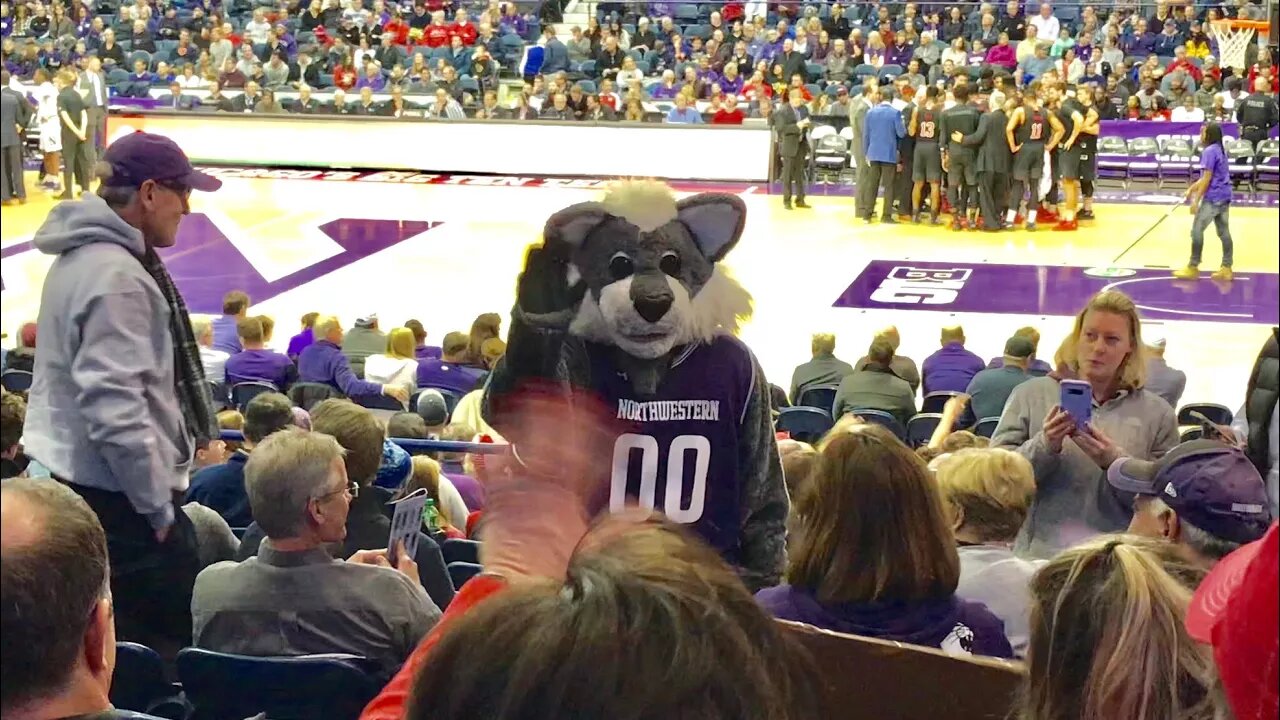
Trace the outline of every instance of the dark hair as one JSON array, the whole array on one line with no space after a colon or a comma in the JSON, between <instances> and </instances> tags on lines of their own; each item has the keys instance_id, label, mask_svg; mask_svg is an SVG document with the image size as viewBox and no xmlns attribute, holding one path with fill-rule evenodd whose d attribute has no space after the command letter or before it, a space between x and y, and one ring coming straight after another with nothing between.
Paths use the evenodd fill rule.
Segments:
<instances>
[{"instance_id":1,"label":"dark hair","mask_svg":"<svg viewBox=\"0 0 1280 720\"><path fill-rule=\"evenodd\" d=\"M426 439L428 434L425 420L415 412L398 412L387 421L387 436L393 438Z\"/></svg>"},{"instance_id":2,"label":"dark hair","mask_svg":"<svg viewBox=\"0 0 1280 720\"><path fill-rule=\"evenodd\" d=\"M424 343L427 336L427 334L423 325L419 320L411 319L405 322L404 327L408 328L412 333L416 344Z\"/></svg>"},{"instance_id":3,"label":"dark hair","mask_svg":"<svg viewBox=\"0 0 1280 720\"><path fill-rule=\"evenodd\" d=\"M66 684L75 665L94 606L105 594L109 577L105 534L97 517L85 501L65 485L49 479L15 478L0 482L0 493L7 508L20 497L30 507L24 514L34 528L3 547L0 553L0 633L4 671L0 675L0 712L6 716L16 708L57 692Z\"/></svg>"},{"instance_id":4,"label":"dark hair","mask_svg":"<svg viewBox=\"0 0 1280 720\"><path fill-rule=\"evenodd\" d=\"M250 303L250 298L245 292L238 290L234 290L224 294L222 309L224 315L236 315L247 310Z\"/></svg>"},{"instance_id":5,"label":"dark hair","mask_svg":"<svg viewBox=\"0 0 1280 720\"><path fill-rule=\"evenodd\" d=\"M307 328L313 328L315 323L319 316L319 312L309 312L302 315L300 321L303 326Z\"/></svg>"},{"instance_id":6,"label":"dark hair","mask_svg":"<svg viewBox=\"0 0 1280 720\"><path fill-rule=\"evenodd\" d=\"M20 395L6 391L0 399L0 451L7 451L20 443L25 422L26 402Z\"/></svg>"},{"instance_id":7,"label":"dark hair","mask_svg":"<svg viewBox=\"0 0 1280 720\"><path fill-rule=\"evenodd\" d=\"M870 360L887 366L892 360L894 356L894 350L891 342L887 338L876 337L869 347L868 356Z\"/></svg>"},{"instance_id":8,"label":"dark hair","mask_svg":"<svg viewBox=\"0 0 1280 720\"><path fill-rule=\"evenodd\" d=\"M481 717L496 720L550 720L570 715L579 720L799 720L829 716L812 658L761 610L735 573L711 550L670 523L649 522L620 532L615 519L587 536L570 562L566 580L522 583L492 598L465 615L439 641L416 676L404 717L410 720L450 720Z\"/></svg>"},{"instance_id":9,"label":"dark hair","mask_svg":"<svg viewBox=\"0 0 1280 720\"><path fill-rule=\"evenodd\" d=\"M1221 145L1223 140L1223 133L1220 125L1215 122L1207 122L1203 128L1203 146L1207 147L1214 144Z\"/></svg>"},{"instance_id":10,"label":"dark hair","mask_svg":"<svg viewBox=\"0 0 1280 720\"><path fill-rule=\"evenodd\" d=\"M285 395L275 392L266 392L256 396L246 405L244 415L244 434L247 440L257 444L271 434L294 425L294 420L292 404Z\"/></svg>"},{"instance_id":11,"label":"dark hair","mask_svg":"<svg viewBox=\"0 0 1280 720\"><path fill-rule=\"evenodd\" d=\"M798 503L799 525L787 573L789 583L810 590L820 603L908 602L952 596L959 581L959 559L937 486L924 462L882 426L864 424L831 440L824 448Z\"/></svg>"},{"instance_id":12,"label":"dark hair","mask_svg":"<svg viewBox=\"0 0 1280 720\"><path fill-rule=\"evenodd\" d=\"M970 93L967 85L957 85L953 90L953 96L957 103L962 103L968 100Z\"/></svg>"}]
</instances>

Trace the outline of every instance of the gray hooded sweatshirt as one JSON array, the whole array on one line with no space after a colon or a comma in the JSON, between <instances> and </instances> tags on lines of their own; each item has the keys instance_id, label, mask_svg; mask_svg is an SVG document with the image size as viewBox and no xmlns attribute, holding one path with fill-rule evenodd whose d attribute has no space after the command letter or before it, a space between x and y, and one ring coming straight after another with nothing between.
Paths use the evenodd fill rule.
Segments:
<instances>
[{"instance_id":1,"label":"gray hooded sweatshirt","mask_svg":"<svg viewBox=\"0 0 1280 720\"><path fill-rule=\"evenodd\" d=\"M37 332L40 339L23 436L25 453L71 483L125 494L135 509L157 530L173 522L173 491L184 488L194 443L186 427L175 391L174 347L169 327L170 309L156 282L139 261L146 249L142 233L125 222L98 196L86 193L81 201L57 204L33 239L42 253L56 256L43 285Z\"/></svg>"}]
</instances>

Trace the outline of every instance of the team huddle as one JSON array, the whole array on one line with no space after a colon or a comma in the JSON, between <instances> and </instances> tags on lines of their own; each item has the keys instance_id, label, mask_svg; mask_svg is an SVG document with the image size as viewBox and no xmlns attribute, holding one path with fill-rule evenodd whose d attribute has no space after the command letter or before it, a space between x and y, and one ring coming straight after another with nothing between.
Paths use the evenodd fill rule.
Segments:
<instances>
[{"instance_id":1,"label":"team huddle","mask_svg":"<svg viewBox=\"0 0 1280 720\"><path fill-rule=\"evenodd\" d=\"M928 204L931 224L941 224L943 179L947 184L947 199L953 214L952 229L1002 230L1025 223L1025 230L1036 230L1037 219L1057 222L1054 230L1076 230L1080 219L1091 219L1100 117L1090 94L1063 83L1033 81L1020 91L993 96L994 103L985 113L969 101L969 87L960 84L951 92L955 104L944 109L946 99L941 88L929 86L902 110L906 133L901 143L903 171L911 180L911 220L921 222L925 198L925 186L929 185ZM1050 180L1045 191L1041 190L1046 173Z\"/></svg>"}]
</instances>

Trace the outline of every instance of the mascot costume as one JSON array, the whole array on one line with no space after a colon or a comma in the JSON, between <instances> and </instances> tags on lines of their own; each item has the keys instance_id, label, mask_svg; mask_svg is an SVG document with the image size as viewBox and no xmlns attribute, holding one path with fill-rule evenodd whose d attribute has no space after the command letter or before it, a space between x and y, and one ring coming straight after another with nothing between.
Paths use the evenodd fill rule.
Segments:
<instances>
[{"instance_id":1,"label":"mascot costume","mask_svg":"<svg viewBox=\"0 0 1280 720\"><path fill-rule=\"evenodd\" d=\"M751 314L751 296L717 264L739 240L745 223L745 204L735 195L701 194L677 201L668 186L653 182L621 182L599 202L580 203L555 213L546 223L542 245L530 249L519 281L506 354L489 379L485 400L486 417L502 433L501 418L494 404L525 380L549 381L556 386L586 389L606 403L627 430L617 434L610 457L600 457L601 506L617 511L631 505L662 510L671 520L688 525L733 565L751 590L778 584L785 560L785 526L789 505L772 425L769 386L755 357L734 335L740 320Z\"/></svg>"}]
</instances>

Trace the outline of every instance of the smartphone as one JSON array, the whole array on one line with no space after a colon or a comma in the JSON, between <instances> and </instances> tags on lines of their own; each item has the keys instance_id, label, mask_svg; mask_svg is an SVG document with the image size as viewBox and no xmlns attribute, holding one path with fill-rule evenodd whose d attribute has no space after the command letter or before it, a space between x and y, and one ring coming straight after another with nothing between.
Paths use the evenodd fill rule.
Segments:
<instances>
[{"instance_id":1,"label":"smartphone","mask_svg":"<svg viewBox=\"0 0 1280 720\"><path fill-rule=\"evenodd\" d=\"M1060 382L1060 406L1071 415L1078 429L1083 429L1091 419L1092 403L1092 394L1091 385L1085 381L1065 379Z\"/></svg>"}]
</instances>

